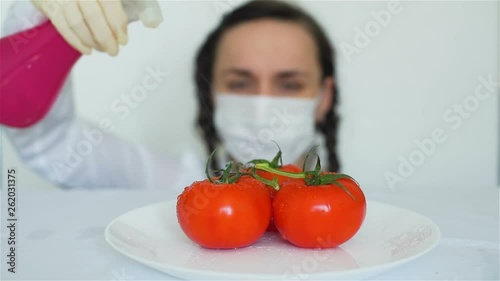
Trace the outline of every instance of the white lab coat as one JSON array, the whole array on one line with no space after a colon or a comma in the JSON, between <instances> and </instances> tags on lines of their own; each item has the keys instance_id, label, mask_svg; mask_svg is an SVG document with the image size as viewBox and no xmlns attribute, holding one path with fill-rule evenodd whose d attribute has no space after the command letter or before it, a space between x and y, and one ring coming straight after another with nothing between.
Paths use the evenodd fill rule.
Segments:
<instances>
[{"instance_id":1,"label":"white lab coat","mask_svg":"<svg viewBox=\"0 0 500 281\"><path fill-rule=\"evenodd\" d=\"M29 128L22 129L2 128L24 164L48 180L62 187L71 188L97 189L102 188L167 188L171 186L181 188L188 185L194 181L204 179L205 157L198 154L194 151L186 151L179 159L173 159L156 155L137 144L133 144L108 134L91 136L98 126L89 123L77 117L74 110L72 82L70 77L65 83L54 105L46 117L40 122ZM3 36L22 31L37 25L46 20L40 12L28 1L20 1L13 4L6 20L3 25Z\"/></svg>"}]
</instances>

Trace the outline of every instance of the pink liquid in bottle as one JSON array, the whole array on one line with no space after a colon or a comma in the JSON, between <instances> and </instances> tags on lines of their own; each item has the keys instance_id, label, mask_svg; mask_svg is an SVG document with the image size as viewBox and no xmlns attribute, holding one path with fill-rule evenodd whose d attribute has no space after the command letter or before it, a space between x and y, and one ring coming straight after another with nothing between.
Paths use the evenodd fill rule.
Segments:
<instances>
[{"instance_id":1,"label":"pink liquid in bottle","mask_svg":"<svg viewBox=\"0 0 500 281\"><path fill-rule=\"evenodd\" d=\"M80 52L71 47L61 36L49 21L34 28L18 33L0 39L0 124L12 127L22 128L31 126L41 120L47 113L55 101L62 86L72 67L81 56Z\"/></svg>"}]
</instances>

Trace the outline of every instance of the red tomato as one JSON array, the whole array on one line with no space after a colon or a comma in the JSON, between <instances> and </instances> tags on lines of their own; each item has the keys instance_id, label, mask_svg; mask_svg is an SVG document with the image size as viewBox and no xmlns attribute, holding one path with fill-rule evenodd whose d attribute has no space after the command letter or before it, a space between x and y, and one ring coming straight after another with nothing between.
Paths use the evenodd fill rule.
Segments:
<instances>
[{"instance_id":1,"label":"red tomato","mask_svg":"<svg viewBox=\"0 0 500 281\"><path fill-rule=\"evenodd\" d=\"M275 178L277 178L280 186L286 181L291 180L297 180L288 177L261 170L257 170L256 173L261 177L267 180L271 181ZM298 166L291 164L287 164L289 165L284 165L278 170L282 171L296 173L302 172L302 168ZM278 231L274 223L274 219L271 215L271 219L269 225L267 229L268 232L276 232ZM269 187L269 191L271 194L271 198L273 199L278 191L271 187Z\"/></svg>"},{"instance_id":2,"label":"red tomato","mask_svg":"<svg viewBox=\"0 0 500 281\"><path fill-rule=\"evenodd\" d=\"M272 202L268 189L264 184L249 176L242 176L236 183L228 184L218 184L212 183L208 180L196 182L186 188L177 200L177 217L182 230L191 240L204 247L222 249L237 248L251 245L263 235L269 223L272 213L271 206Z\"/></svg>"},{"instance_id":3,"label":"red tomato","mask_svg":"<svg viewBox=\"0 0 500 281\"><path fill-rule=\"evenodd\" d=\"M274 221L283 238L297 246L305 248L331 248L336 247L347 241L354 236L361 226L364 220L366 211L366 199L358 184L346 177L338 180L353 196L356 200L340 187L334 184L330 184L315 186L307 186L304 180L285 181L273 200L273 211Z\"/></svg>"}]
</instances>

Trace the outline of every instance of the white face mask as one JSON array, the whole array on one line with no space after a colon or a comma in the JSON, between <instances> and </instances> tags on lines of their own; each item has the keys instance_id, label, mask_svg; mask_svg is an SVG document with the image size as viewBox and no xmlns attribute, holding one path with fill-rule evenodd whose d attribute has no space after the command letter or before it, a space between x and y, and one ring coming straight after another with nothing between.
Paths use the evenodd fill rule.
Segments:
<instances>
[{"instance_id":1,"label":"white face mask","mask_svg":"<svg viewBox=\"0 0 500 281\"><path fill-rule=\"evenodd\" d=\"M226 149L235 160L245 163L254 159L272 159L279 150L274 141L279 145L283 153L283 164L290 164L295 162L308 151L310 150L314 143L315 129L315 113L317 105L317 99L309 99L252 95L222 94L215 94L216 105L215 112L215 127Z\"/></svg>"}]
</instances>

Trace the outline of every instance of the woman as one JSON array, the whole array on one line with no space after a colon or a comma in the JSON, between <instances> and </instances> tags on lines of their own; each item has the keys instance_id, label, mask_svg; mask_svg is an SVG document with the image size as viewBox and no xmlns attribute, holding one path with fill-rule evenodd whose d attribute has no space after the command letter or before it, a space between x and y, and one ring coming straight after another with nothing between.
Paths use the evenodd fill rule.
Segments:
<instances>
[{"instance_id":1,"label":"woman","mask_svg":"<svg viewBox=\"0 0 500 281\"><path fill-rule=\"evenodd\" d=\"M252 1L241 6L225 16L220 24L208 37L200 49L196 59L195 77L199 107L198 122L208 153L220 145L222 149L216 165L222 166L228 158L243 162L256 158L271 158L277 151L275 142L279 144L284 153L284 162L300 164L311 147L319 142L316 131L323 135L322 147L326 148L328 161L324 161L329 170L336 171L339 167L336 150L337 119L335 109L336 94L333 50L324 32L314 20L302 10L280 1ZM187 151L181 159L171 159L154 155L143 148L112 137L96 134L92 125L76 118L73 109L70 79L65 85L57 101L47 116L39 123L28 129L6 129L8 135L21 158L30 167L46 178L64 187L98 188L105 187L153 187L171 185L182 186L196 180L202 179L206 157L200 157ZM117 46L127 41L110 29L113 35L104 47L101 40L82 40L84 46L106 51L114 56L118 51ZM79 154L73 153L83 138L96 143Z\"/></svg>"}]
</instances>

